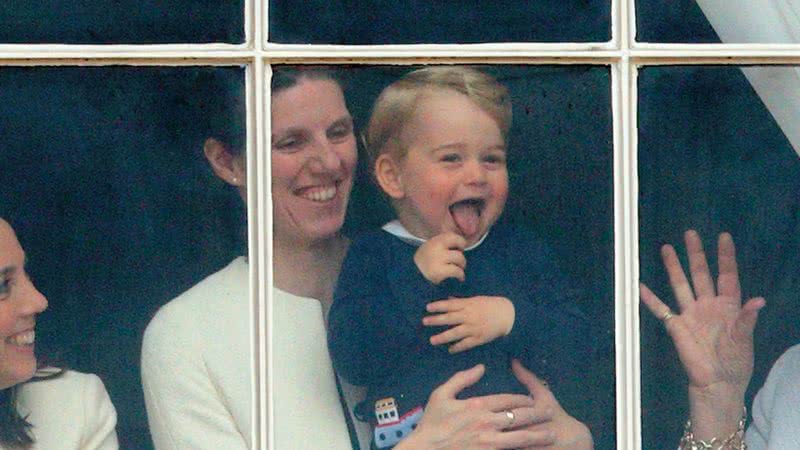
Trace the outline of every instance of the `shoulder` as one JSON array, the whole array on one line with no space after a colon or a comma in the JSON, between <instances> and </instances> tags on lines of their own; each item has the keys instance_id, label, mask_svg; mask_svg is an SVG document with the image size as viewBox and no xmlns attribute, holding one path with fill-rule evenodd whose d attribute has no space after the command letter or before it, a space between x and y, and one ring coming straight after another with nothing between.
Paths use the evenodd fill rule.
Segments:
<instances>
[{"instance_id":1,"label":"shoulder","mask_svg":"<svg viewBox=\"0 0 800 450\"><path fill-rule=\"evenodd\" d=\"M99 377L93 374L83 373L70 370L65 371L60 375L50 378L46 377L58 372L48 368L40 371L37 375L43 377L37 381L36 377L30 382L24 384L20 391L20 404L38 404L39 399L49 401L62 400L71 400L66 404L83 403L84 399L107 395L103 384Z\"/></svg>"},{"instance_id":2,"label":"shoulder","mask_svg":"<svg viewBox=\"0 0 800 450\"><path fill-rule=\"evenodd\" d=\"M215 317L219 320L240 310L246 311L248 307L249 288L248 277L248 266L245 258L241 257L234 260L224 268L210 275L177 297L161 307L148 325L145 332L144 343L145 348L151 342L165 336L175 336L188 326L192 329L198 327L197 320L202 321L204 317Z\"/></svg>"},{"instance_id":3,"label":"shoulder","mask_svg":"<svg viewBox=\"0 0 800 450\"><path fill-rule=\"evenodd\" d=\"M784 352L780 358L776 362L773 366L768 377L767 384L782 384L788 381L795 385L800 384L800 345L795 345Z\"/></svg>"},{"instance_id":4,"label":"shoulder","mask_svg":"<svg viewBox=\"0 0 800 450\"><path fill-rule=\"evenodd\" d=\"M504 255L513 262L512 267L519 267L529 271L532 266L538 266L542 264L551 264L553 260L553 253L547 241L528 227L505 223L499 223L492 228L483 244L478 249Z\"/></svg>"},{"instance_id":5,"label":"shoulder","mask_svg":"<svg viewBox=\"0 0 800 450\"><path fill-rule=\"evenodd\" d=\"M531 229L527 227L519 225L507 223L498 223L492 227L484 243L488 246L498 246L515 249L514 253L518 254L522 251L533 251L537 253L545 252L549 252L547 244L545 240Z\"/></svg>"},{"instance_id":6,"label":"shoulder","mask_svg":"<svg viewBox=\"0 0 800 450\"><path fill-rule=\"evenodd\" d=\"M795 345L787 350L776 362L771 369L765 384L758 392L753 403L752 410L753 422L747 432L747 443L754 448L782 448L797 448L800 443L796 436L796 432L800 417L796 406L800 403L800 345Z\"/></svg>"},{"instance_id":7,"label":"shoulder","mask_svg":"<svg viewBox=\"0 0 800 450\"><path fill-rule=\"evenodd\" d=\"M83 443L93 440L106 443L117 442L114 430L116 423L116 412L102 381L95 375L68 370L58 376L29 382L21 386L18 406L20 413L28 416L38 448L57 448L49 446L55 445L59 448L72 448L73 443ZM46 369L42 375L49 374Z\"/></svg>"},{"instance_id":8,"label":"shoulder","mask_svg":"<svg viewBox=\"0 0 800 450\"><path fill-rule=\"evenodd\" d=\"M389 233L381 229L377 229L375 230L370 230L359 234L352 239L348 250L348 254L363 252L372 253L378 252L390 246L395 241L401 243L403 242Z\"/></svg>"},{"instance_id":9,"label":"shoulder","mask_svg":"<svg viewBox=\"0 0 800 450\"><path fill-rule=\"evenodd\" d=\"M381 266L387 259L397 254L400 246L412 247L389 233L382 230L373 230L360 234L351 240L342 270L343 273L355 271L358 272L365 270L374 269L376 265Z\"/></svg>"}]
</instances>

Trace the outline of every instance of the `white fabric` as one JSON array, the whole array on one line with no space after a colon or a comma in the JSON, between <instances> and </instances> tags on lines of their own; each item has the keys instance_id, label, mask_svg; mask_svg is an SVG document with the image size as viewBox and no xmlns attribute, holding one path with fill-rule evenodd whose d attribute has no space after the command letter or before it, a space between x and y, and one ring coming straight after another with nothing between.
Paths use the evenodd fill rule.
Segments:
<instances>
[{"instance_id":1,"label":"white fabric","mask_svg":"<svg viewBox=\"0 0 800 450\"><path fill-rule=\"evenodd\" d=\"M394 220L385 224L382 228L385 231L397 237L401 240L407 243L415 246L419 246L426 242L426 240L418 237L409 232L398 220ZM474 244L464 249L465 251L469 251L479 246L485 239L488 235L488 229L487 232Z\"/></svg>"},{"instance_id":2,"label":"white fabric","mask_svg":"<svg viewBox=\"0 0 800 450\"><path fill-rule=\"evenodd\" d=\"M318 300L294 295L276 288L273 292L273 377L275 448L291 450L312 450L316 449L349 450L351 446L343 411L337 391L330 357L327 346L325 325L322 306ZM369 448L369 430L367 425L357 421L353 424L359 427L362 448ZM343 391L354 401L353 396L364 395L351 386L343 386Z\"/></svg>"},{"instance_id":3,"label":"white fabric","mask_svg":"<svg viewBox=\"0 0 800 450\"><path fill-rule=\"evenodd\" d=\"M67 371L58 377L42 381L25 383L20 389L18 400L18 410L33 426L31 432L35 440L33 449L48 450L117 450L118 443L115 427L117 418L116 411L102 382L96 375Z\"/></svg>"},{"instance_id":4,"label":"white fabric","mask_svg":"<svg viewBox=\"0 0 800 450\"><path fill-rule=\"evenodd\" d=\"M752 408L753 422L747 431L746 440L749 450L781 450L800 449L800 345L796 345L785 352L772 368L765 384L756 396Z\"/></svg>"},{"instance_id":5,"label":"white fabric","mask_svg":"<svg viewBox=\"0 0 800 450\"><path fill-rule=\"evenodd\" d=\"M243 450L251 447L251 398L253 387L251 374L252 356L249 320L250 316L248 278L248 267L245 259L240 257L218 272L213 274L161 308L146 329L142 352L142 379L151 434L157 450L193 449L198 450Z\"/></svg>"},{"instance_id":6,"label":"white fabric","mask_svg":"<svg viewBox=\"0 0 800 450\"><path fill-rule=\"evenodd\" d=\"M698 4L723 43L800 43L800 0L697 0ZM741 68L743 72L782 130L798 154L800 154L800 67L761 66Z\"/></svg>"}]
</instances>

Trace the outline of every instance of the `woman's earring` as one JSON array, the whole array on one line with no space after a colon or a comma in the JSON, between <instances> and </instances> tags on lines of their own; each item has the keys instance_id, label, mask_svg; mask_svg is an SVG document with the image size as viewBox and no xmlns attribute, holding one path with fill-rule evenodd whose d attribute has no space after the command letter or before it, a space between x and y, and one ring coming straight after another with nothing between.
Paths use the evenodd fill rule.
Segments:
<instances>
[{"instance_id":1,"label":"woman's earring","mask_svg":"<svg viewBox=\"0 0 800 450\"><path fill-rule=\"evenodd\" d=\"M234 184L238 184L238 179L235 175L232 179L232 183Z\"/></svg>"}]
</instances>

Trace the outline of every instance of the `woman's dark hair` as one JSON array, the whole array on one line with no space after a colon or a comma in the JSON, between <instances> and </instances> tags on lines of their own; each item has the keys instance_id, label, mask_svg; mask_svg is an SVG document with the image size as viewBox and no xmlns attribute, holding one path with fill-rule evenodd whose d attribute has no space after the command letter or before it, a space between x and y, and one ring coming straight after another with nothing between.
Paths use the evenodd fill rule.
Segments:
<instances>
[{"instance_id":1,"label":"woman's dark hair","mask_svg":"<svg viewBox=\"0 0 800 450\"><path fill-rule=\"evenodd\" d=\"M296 65L292 66L288 65L275 65L271 67L273 71L271 83L271 89L272 95L292 87L296 85L301 79L322 80L330 80L335 82L344 89L343 71L335 70L325 66L316 66Z\"/></svg>"},{"instance_id":2,"label":"woman's dark hair","mask_svg":"<svg viewBox=\"0 0 800 450\"><path fill-rule=\"evenodd\" d=\"M16 402L19 384L0 391L0 445L4 448L17 448L24 449L29 448L34 442L28 431L32 425L26 419L19 414Z\"/></svg>"},{"instance_id":3,"label":"woman's dark hair","mask_svg":"<svg viewBox=\"0 0 800 450\"><path fill-rule=\"evenodd\" d=\"M244 73L240 67L215 67L209 69L196 72L191 88L191 96L196 100L195 111L198 120L194 123L199 142L198 148L202 148L202 143L207 138L212 137L225 144L233 155L239 155L244 152L246 145L246 99Z\"/></svg>"},{"instance_id":4,"label":"woman's dark hair","mask_svg":"<svg viewBox=\"0 0 800 450\"><path fill-rule=\"evenodd\" d=\"M27 421L27 417L22 417L19 412L17 406L17 399L20 387L27 383L31 383L61 376L65 369L49 367L46 369L42 369L43 364L39 364L39 369L32 379L5 389L0 390L0 447L4 448L21 449L28 449L33 445L34 441L29 432L32 425Z\"/></svg>"}]
</instances>

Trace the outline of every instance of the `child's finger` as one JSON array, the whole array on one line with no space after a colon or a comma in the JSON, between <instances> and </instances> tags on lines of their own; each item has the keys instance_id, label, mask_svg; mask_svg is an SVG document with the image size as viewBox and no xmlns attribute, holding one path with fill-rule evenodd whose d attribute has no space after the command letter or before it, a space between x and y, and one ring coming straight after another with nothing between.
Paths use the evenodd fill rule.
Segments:
<instances>
[{"instance_id":1,"label":"child's finger","mask_svg":"<svg viewBox=\"0 0 800 450\"><path fill-rule=\"evenodd\" d=\"M440 313L445 312L451 312L461 310L463 307L461 299L455 298L451 298L446 300L440 300L428 303L426 306L426 310L433 313L436 312Z\"/></svg>"},{"instance_id":2,"label":"child's finger","mask_svg":"<svg viewBox=\"0 0 800 450\"><path fill-rule=\"evenodd\" d=\"M449 264L448 262L442 270L442 275L441 279L455 278L463 282L465 279L465 272L463 268L458 266L454 264Z\"/></svg>"},{"instance_id":3,"label":"child's finger","mask_svg":"<svg viewBox=\"0 0 800 450\"><path fill-rule=\"evenodd\" d=\"M423 319L423 325L428 326L437 326L454 325L458 325L464 322L464 319L461 314L455 313L443 313L441 314L437 314L425 316Z\"/></svg>"},{"instance_id":4,"label":"child's finger","mask_svg":"<svg viewBox=\"0 0 800 450\"><path fill-rule=\"evenodd\" d=\"M454 232L447 232L440 235L441 242L446 248L454 250L463 250L466 246L467 242L464 237Z\"/></svg>"},{"instance_id":5,"label":"child's finger","mask_svg":"<svg viewBox=\"0 0 800 450\"><path fill-rule=\"evenodd\" d=\"M447 262L458 266L465 270L467 262L465 257L462 251L450 250L446 255L446 260Z\"/></svg>"},{"instance_id":6,"label":"child's finger","mask_svg":"<svg viewBox=\"0 0 800 450\"><path fill-rule=\"evenodd\" d=\"M449 353L453 354L465 351L475 347L482 343L478 339L471 336L468 336L452 345L448 349Z\"/></svg>"},{"instance_id":7,"label":"child's finger","mask_svg":"<svg viewBox=\"0 0 800 450\"><path fill-rule=\"evenodd\" d=\"M463 325L459 325L432 336L430 339L430 343L433 345L440 345L449 343L457 341L465 338L468 334L467 328Z\"/></svg>"}]
</instances>

